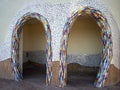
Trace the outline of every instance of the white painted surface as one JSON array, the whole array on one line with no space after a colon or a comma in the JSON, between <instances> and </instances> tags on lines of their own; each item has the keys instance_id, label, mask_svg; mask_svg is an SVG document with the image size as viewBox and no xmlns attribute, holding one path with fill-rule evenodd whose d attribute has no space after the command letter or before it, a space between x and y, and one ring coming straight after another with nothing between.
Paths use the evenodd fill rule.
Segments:
<instances>
[{"instance_id":1,"label":"white painted surface","mask_svg":"<svg viewBox=\"0 0 120 90\"><path fill-rule=\"evenodd\" d=\"M60 1L63 3L57 4L53 3L43 3L42 1L38 1L36 2L32 0L26 0L28 1L22 0L14 1L16 0L11 0L11 2L8 2L8 0L3 0L5 1L0 1L3 3L0 3L1 11L0 15L1 13L2 20L0 20L0 28L1 31L0 36L0 59L1 61L6 59L9 58L10 58L11 43L11 39L12 31L15 25L15 24L20 17L27 12L35 12L39 13L45 17L48 21L50 25L52 37L52 43L53 57L53 61L55 61L59 60L60 40L61 40L62 32L64 25L68 16L75 10L81 6L91 6L103 12L106 17L111 28L112 33L113 45L113 58L112 62L116 67L120 68L120 66L118 62L120 62L119 58L120 54L119 49L120 49L119 44L120 46L120 40L119 33L120 35L119 29L117 25L118 24L120 28L119 18L120 19L119 15L119 11L118 11L120 7L118 7L119 0L114 1L112 0L103 0L105 1L97 0L77 0L79 2L74 1L65 3L62 2L65 1L65 0ZM100 2L109 3L111 4L107 4L110 9L110 11L108 10L105 5L104 5ZM114 16L112 16L110 12L111 11ZM51 0L51 2L54 2L54 0ZM116 17L114 21L113 17ZM117 8L117 9L115 8L116 6ZM117 24L116 22L117 20ZM9 26L10 24L10 28ZM6 36L6 40L5 38ZM22 10L19 10L20 9Z\"/></svg>"},{"instance_id":2,"label":"white painted surface","mask_svg":"<svg viewBox=\"0 0 120 90\"><path fill-rule=\"evenodd\" d=\"M20 9L27 5L31 3L38 2L42 2L42 0L1 0L0 3L0 33L1 31L0 36L0 46L3 42L4 44L5 39L6 39L9 28L9 26L11 22L13 19L13 18ZM120 5L120 0L99 0L106 5L109 9L115 19L115 20L117 23L120 30L120 7L119 3ZM63 3L73 1L75 2L79 0L43 0L44 2L54 4ZM82 1L84 0L80 0L78 1ZM87 3L88 0L86 0Z\"/></svg>"}]
</instances>

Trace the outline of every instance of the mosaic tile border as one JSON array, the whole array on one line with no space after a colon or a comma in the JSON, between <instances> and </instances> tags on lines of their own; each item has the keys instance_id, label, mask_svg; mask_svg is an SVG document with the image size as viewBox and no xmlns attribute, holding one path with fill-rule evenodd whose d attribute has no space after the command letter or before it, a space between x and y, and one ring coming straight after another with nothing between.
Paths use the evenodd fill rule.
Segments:
<instances>
[{"instance_id":1,"label":"mosaic tile border","mask_svg":"<svg viewBox=\"0 0 120 90\"><path fill-rule=\"evenodd\" d=\"M46 66L47 70L46 75L46 84L49 85L50 85L52 76L52 56L51 41L51 32L49 24L46 18L41 15L37 13L31 13L29 12L25 14L19 19L18 20L14 28L12 35L12 40L11 44L12 42L11 53L12 60L11 60L13 72L14 72L14 77L16 81L20 81L22 78L22 72L20 71L19 64L19 59L18 61L19 53L19 46L21 33L22 31L21 26L25 24L24 23L28 20L32 18L35 18L43 23L44 26L46 31L46 42L47 40L46 47L46 55L47 61Z\"/></svg>"},{"instance_id":2,"label":"mosaic tile border","mask_svg":"<svg viewBox=\"0 0 120 90\"><path fill-rule=\"evenodd\" d=\"M59 81L59 87L63 87L66 86L66 82L67 68L66 59L67 53L68 37L69 39L70 28L78 16L83 16L87 14L94 18L96 21L98 25L101 29L101 34L103 46L103 50L102 51L103 57L101 62L100 69L97 76L96 80L94 84L96 87L100 87L104 86L104 83L108 76L108 70L110 66L110 63L113 57L113 53L112 46L113 48L112 39L111 30L109 26L108 22L106 18L102 12L93 8L94 7L80 7L80 8L72 13L70 17L68 17L67 22L66 22L63 30L63 34L61 42L60 57L60 64Z\"/></svg>"}]
</instances>

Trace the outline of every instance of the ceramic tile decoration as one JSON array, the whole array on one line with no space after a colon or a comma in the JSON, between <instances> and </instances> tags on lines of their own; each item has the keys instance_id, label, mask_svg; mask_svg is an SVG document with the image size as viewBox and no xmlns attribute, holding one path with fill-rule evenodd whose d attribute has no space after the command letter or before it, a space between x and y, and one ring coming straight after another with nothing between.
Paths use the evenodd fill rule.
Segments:
<instances>
[{"instance_id":1,"label":"ceramic tile decoration","mask_svg":"<svg viewBox=\"0 0 120 90\"><path fill-rule=\"evenodd\" d=\"M51 42L51 33L49 25L47 19L45 18L41 15L37 13L27 13L21 17L17 22L13 31L12 38L12 44L11 53L12 53L11 55L12 59L11 57L13 71L14 73L14 77L16 81L20 81L22 78L22 72L20 71L19 64L19 45L21 37L21 33L22 31L21 26L24 25L25 22L32 18L35 18L43 23L44 26L46 31L46 42L47 40L46 49L46 56L47 60L46 65L47 69L46 82L48 85L50 84L51 80L52 72L51 74L52 62L52 57Z\"/></svg>"},{"instance_id":2,"label":"ceramic tile decoration","mask_svg":"<svg viewBox=\"0 0 120 90\"><path fill-rule=\"evenodd\" d=\"M60 82L60 87L62 87L66 85L66 81L64 80L66 80L67 66L66 61L67 51L68 41L70 30L70 29L72 25L76 19L78 17L83 16L87 14L94 18L96 21L98 25L101 29L101 34L103 46L102 55L103 56L102 59L100 66L100 69L95 82L95 86L97 87L101 87L103 86L105 81L108 76L108 70L110 66L110 62L111 62L113 56L112 45L112 39L111 30L108 23L106 18L100 11L95 9L91 7L84 7L79 9L74 12L73 13L69 18L68 16L67 23L66 21L65 26L63 30L63 36L61 42L60 58L60 76L59 74Z\"/></svg>"}]
</instances>

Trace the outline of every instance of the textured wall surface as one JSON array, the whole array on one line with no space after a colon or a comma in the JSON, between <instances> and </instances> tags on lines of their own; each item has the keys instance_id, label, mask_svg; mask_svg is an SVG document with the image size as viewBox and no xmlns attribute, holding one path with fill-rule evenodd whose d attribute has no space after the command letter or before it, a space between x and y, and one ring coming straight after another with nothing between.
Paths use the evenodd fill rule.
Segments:
<instances>
[{"instance_id":1,"label":"textured wall surface","mask_svg":"<svg viewBox=\"0 0 120 90\"><path fill-rule=\"evenodd\" d=\"M81 65L86 66L95 67L96 65L96 67L100 65L101 59L101 54L91 55L83 55L85 54L77 55L71 55L73 54L67 56L67 64L73 63L77 63ZM33 51L25 52L24 50L23 57L23 62L27 62L28 60L34 62L42 64L46 64L46 59L47 61L45 51L41 50L39 51Z\"/></svg>"},{"instance_id":2,"label":"textured wall surface","mask_svg":"<svg viewBox=\"0 0 120 90\"><path fill-rule=\"evenodd\" d=\"M67 55L67 64L72 63L77 63L84 66L95 67L100 66L101 58L101 54L91 55L86 55L83 54L79 55Z\"/></svg>"},{"instance_id":3,"label":"textured wall surface","mask_svg":"<svg viewBox=\"0 0 120 90\"><path fill-rule=\"evenodd\" d=\"M35 2L40 1L40 2L43 0L10 0L12 1L6 0L1 0L0 7L0 13L1 11L0 15L1 19L0 17L0 24L1 22L0 27L0 31L3 33L0 33L0 44L4 43L5 39L6 39L7 33L9 29L9 24L10 26L11 21L16 13L24 6L25 6L31 3L33 4ZM117 23L120 30L120 19L119 14L120 16L120 9L119 11L120 7L119 6L120 0L99 0L106 5L109 9L115 19L115 20ZM76 2L79 0L44 0L44 2L49 3L56 4L63 3L61 4L72 1Z\"/></svg>"},{"instance_id":4,"label":"textured wall surface","mask_svg":"<svg viewBox=\"0 0 120 90\"><path fill-rule=\"evenodd\" d=\"M45 17L48 21L50 25L52 37L52 43L53 57L53 61L55 61L59 60L60 46L60 42L62 35L62 31L65 23L67 19L71 14L71 13L82 6L84 7L86 6L90 6L95 8L96 9L100 10L106 17L110 26L112 32L113 46L113 59L111 63L116 64L114 65L118 68L120 68L119 66L120 66L118 62L119 62L119 54L120 56L119 48L120 50L119 43L120 40L119 35L119 29L109 10L106 7L106 6L101 3L100 0L79 0L77 1L73 1L65 3L55 4L45 3L41 1L32 3L31 4L27 4L13 17L13 21L11 23L8 33L6 41L0 45L0 59L1 61L6 60L6 59L11 57L11 38L13 29L18 19L24 15L25 13L30 12L35 12L39 13Z\"/></svg>"},{"instance_id":5,"label":"textured wall surface","mask_svg":"<svg viewBox=\"0 0 120 90\"><path fill-rule=\"evenodd\" d=\"M46 58L46 54L45 51L41 50L39 51L34 51L24 52L23 61L26 62L29 60L30 61L42 64L46 64L47 60Z\"/></svg>"}]
</instances>

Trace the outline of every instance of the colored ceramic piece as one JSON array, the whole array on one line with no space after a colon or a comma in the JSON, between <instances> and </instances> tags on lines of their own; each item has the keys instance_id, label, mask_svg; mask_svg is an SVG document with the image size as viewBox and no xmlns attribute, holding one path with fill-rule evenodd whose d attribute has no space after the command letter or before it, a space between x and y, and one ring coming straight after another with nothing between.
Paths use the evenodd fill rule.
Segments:
<instances>
[{"instance_id":1,"label":"colored ceramic piece","mask_svg":"<svg viewBox=\"0 0 120 90\"><path fill-rule=\"evenodd\" d=\"M45 28L46 34L46 42L47 40L46 47L46 53L47 61L46 66L47 70L46 75L46 81L47 85L49 85L51 81L52 73L52 57L51 42L51 32L50 27L46 18L45 18L41 15L37 13L27 13L21 17L17 22L14 28L12 35L12 41L11 54L12 60L11 58L12 64L12 69L14 73L14 77L16 81L20 81L22 78L22 72L20 71L19 64L19 45L21 37L21 31L22 33L21 25L22 27L25 23L27 21L32 18L36 18L38 20L42 22Z\"/></svg>"},{"instance_id":2,"label":"colored ceramic piece","mask_svg":"<svg viewBox=\"0 0 120 90\"><path fill-rule=\"evenodd\" d=\"M105 16L100 11L95 9L91 7L83 7L85 8L81 8L72 13L72 15L68 18L63 30L63 34L61 42L60 59L60 66L59 81L60 85L58 86L62 87L66 86L66 80L67 66L66 61L67 51L68 41L70 30L71 27L74 22L77 18L78 17L86 15L86 14L89 15L95 19L97 23L101 30L101 35L103 46L102 54L102 58L99 71L95 82L94 84L96 87L100 87L104 86L104 83L108 76L108 70L110 66L111 61L113 56L112 46L111 31L109 25Z\"/></svg>"}]
</instances>

